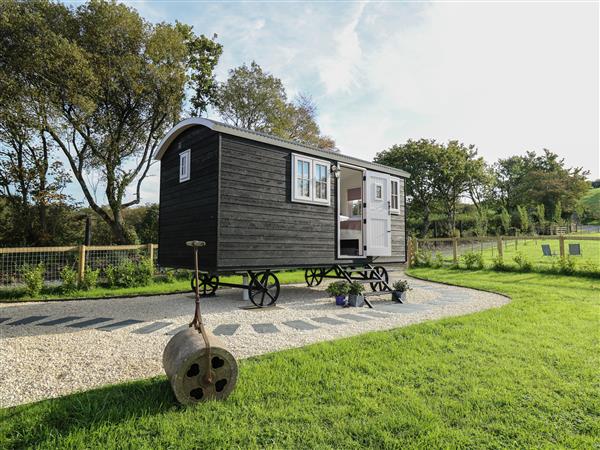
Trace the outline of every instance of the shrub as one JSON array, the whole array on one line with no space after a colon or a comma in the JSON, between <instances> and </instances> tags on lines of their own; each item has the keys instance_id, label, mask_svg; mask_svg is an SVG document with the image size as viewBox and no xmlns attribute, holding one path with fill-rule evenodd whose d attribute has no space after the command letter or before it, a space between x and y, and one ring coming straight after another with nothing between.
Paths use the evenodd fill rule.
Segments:
<instances>
[{"instance_id":1,"label":"shrub","mask_svg":"<svg viewBox=\"0 0 600 450\"><path fill-rule=\"evenodd\" d=\"M397 280L397 281L393 283L393 290L396 291L402 292L412 290L407 280Z\"/></svg>"},{"instance_id":2,"label":"shrub","mask_svg":"<svg viewBox=\"0 0 600 450\"><path fill-rule=\"evenodd\" d=\"M60 273L60 278L62 282L60 289L63 293L67 294L75 292L78 288L77 283L77 272L72 268L68 266L64 266Z\"/></svg>"},{"instance_id":3,"label":"shrub","mask_svg":"<svg viewBox=\"0 0 600 450\"><path fill-rule=\"evenodd\" d=\"M26 264L22 266L22 277L24 282L26 286L26 292L30 297L34 297L40 294L43 287L45 269L44 265L42 263L33 266Z\"/></svg>"},{"instance_id":4,"label":"shrub","mask_svg":"<svg viewBox=\"0 0 600 450\"><path fill-rule=\"evenodd\" d=\"M600 273L600 267L598 264L591 260L586 260L581 266L581 272L587 273L590 274Z\"/></svg>"},{"instance_id":5,"label":"shrub","mask_svg":"<svg viewBox=\"0 0 600 450\"><path fill-rule=\"evenodd\" d=\"M348 294L350 287L348 283L344 281L337 281L332 283L327 286L326 291L329 295L334 296L344 296Z\"/></svg>"},{"instance_id":6,"label":"shrub","mask_svg":"<svg viewBox=\"0 0 600 450\"><path fill-rule=\"evenodd\" d=\"M519 269L520 270L524 272L528 272L532 270L533 269L533 265L532 264L523 253L519 252L518 252L513 259L514 261L517 265Z\"/></svg>"},{"instance_id":7,"label":"shrub","mask_svg":"<svg viewBox=\"0 0 600 450\"><path fill-rule=\"evenodd\" d=\"M417 267L430 267L432 264L432 259L431 252L426 250L418 250L414 256L414 265Z\"/></svg>"},{"instance_id":8,"label":"shrub","mask_svg":"<svg viewBox=\"0 0 600 450\"><path fill-rule=\"evenodd\" d=\"M348 285L349 287L349 294L355 295L359 295L363 293L365 289L364 285L355 281Z\"/></svg>"},{"instance_id":9,"label":"shrub","mask_svg":"<svg viewBox=\"0 0 600 450\"><path fill-rule=\"evenodd\" d=\"M576 262L573 258L567 257L561 257L554 261L553 260L552 268L559 273L565 275L572 275L575 271L576 266Z\"/></svg>"},{"instance_id":10,"label":"shrub","mask_svg":"<svg viewBox=\"0 0 600 450\"><path fill-rule=\"evenodd\" d=\"M436 252L431 263L431 267L434 268L440 268L444 266L444 259L443 255L439 252Z\"/></svg>"},{"instance_id":11,"label":"shrub","mask_svg":"<svg viewBox=\"0 0 600 450\"><path fill-rule=\"evenodd\" d=\"M104 268L104 276L106 280L106 283L108 287L112 288L116 287L117 283L117 268L111 265L109 265Z\"/></svg>"},{"instance_id":12,"label":"shrub","mask_svg":"<svg viewBox=\"0 0 600 450\"><path fill-rule=\"evenodd\" d=\"M498 271L506 271L509 267L506 265L502 256L498 255L492 259L492 269Z\"/></svg>"},{"instance_id":13,"label":"shrub","mask_svg":"<svg viewBox=\"0 0 600 450\"><path fill-rule=\"evenodd\" d=\"M483 258L482 254L474 252L467 252L461 256L461 260L462 259L467 269L482 269L484 265Z\"/></svg>"},{"instance_id":14,"label":"shrub","mask_svg":"<svg viewBox=\"0 0 600 450\"><path fill-rule=\"evenodd\" d=\"M134 273L135 283L136 286L145 286L151 284L153 278L153 274L154 270L153 263L149 258L142 258L138 264L135 267Z\"/></svg>"},{"instance_id":15,"label":"shrub","mask_svg":"<svg viewBox=\"0 0 600 450\"><path fill-rule=\"evenodd\" d=\"M174 275L175 279L180 280L178 281L185 280L189 280L191 277L191 273L189 270L181 269L183 270L177 269Z\"/></svg>"},{"instance_id":16,"label":"shrub","mask_svg":"<svg viewBox=\"0 0 600 450\"><path fill-rule=\"evenodd\" d=\"M85 270L83 279L82 279L80 284L80 288L87 291L93 289L97 286L97 283L100 271L98 270L93 270L88 267Z\"/></svg>"},{"instance_id":17,"label":"shrub","mask_svg":"<svg viewBox=\"0 0 600 450\"><path fill-rule=\"evenodd\" d=\"M175 282L175 276L173 272L171 271L166 271L164 274L164 276L163 281L170 284Z\"/></svg>"}]
</instances>

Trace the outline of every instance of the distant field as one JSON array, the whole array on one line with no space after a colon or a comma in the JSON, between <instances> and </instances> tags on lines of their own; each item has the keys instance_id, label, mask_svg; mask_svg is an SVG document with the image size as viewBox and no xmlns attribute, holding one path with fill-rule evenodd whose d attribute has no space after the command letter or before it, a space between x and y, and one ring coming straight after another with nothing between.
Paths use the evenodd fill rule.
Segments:
<instances>
[{"instance_id":1,"label":"distant field","mask_svg":"<svg viewBox=\"0 0 600 450\"><path fill-rule=\"evenodd\" d=\"M580 202L591 214L595 219L595 224L600 224L600 187L595 189L590 189L586 194L580 201Z\"/></svg>"}]
</instances>

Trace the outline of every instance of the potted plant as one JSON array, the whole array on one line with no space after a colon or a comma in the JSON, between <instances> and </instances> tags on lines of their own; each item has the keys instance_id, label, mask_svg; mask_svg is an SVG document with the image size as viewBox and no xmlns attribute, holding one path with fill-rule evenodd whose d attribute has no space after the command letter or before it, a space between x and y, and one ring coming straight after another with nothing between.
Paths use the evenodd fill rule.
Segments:
<instances>
[{"instance_id":1,"label":"potted plant","mask_svg":"<svg viewBox=\"0 0 600 450\"><path fill-rule=\"evenodd\" d=\"M398 302L402 302L406 301L407 291L411 290L407 280L398 280L393 283L393 287L392 296L393 300Z\"/></svg>"},{"instance_id":2,"label":"potted plant","mask_svg":"<svg viewBox=\"0 0 600 450\"><path fill-rule=\"evenodd\" d=\"M348 285L349 292L348 301L348 305L356 307L362 307L365 302L363 293L365 289L364 285L354 281Z\"/></svg>"},{"instance_id":3,"label":"potted plant","mask_svg":"<svg viewBox=\"0 0 600 450\"><path fill-rule=\"evenodd\" d=\"M340 306L344 306L346 303L346 296L348 293L349 288L348 284L344 281L337 281L327 285L326 292L335 297L336 301L336 305Z\"/></svg>"}]
</instances>

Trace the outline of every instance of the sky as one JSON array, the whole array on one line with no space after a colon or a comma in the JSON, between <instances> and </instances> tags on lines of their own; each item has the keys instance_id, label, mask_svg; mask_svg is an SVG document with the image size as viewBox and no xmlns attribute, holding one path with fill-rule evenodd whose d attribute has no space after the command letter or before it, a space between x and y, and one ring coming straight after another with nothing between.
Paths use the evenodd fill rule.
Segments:
<instances>
[{"instance_id":1,"label":"sky","mask_svg":"<svg viewBox=\"0 0 600 450\"><path fill-rule=\"evenodd\" d=\"M318 121L324 133L333 137L342 153L369 160L378 152L410 139L433 138L442 141L456 139L475 146L489 163L511 155L547 148L564 157L568 166L580 166L591 171L590 179L600 177L599 104L599 2L222 2L146 1L126 1L150 22L178 20L193 25L196 33L211 36L215 32L224 50L217 69L217 79L224 82L230 69L253 60L283 81L290 98L300 92L310 94L318 106ZM158 167L154 167L152 176L143 185L143 203L158 200Z\"/></svg>"}]
</instances>

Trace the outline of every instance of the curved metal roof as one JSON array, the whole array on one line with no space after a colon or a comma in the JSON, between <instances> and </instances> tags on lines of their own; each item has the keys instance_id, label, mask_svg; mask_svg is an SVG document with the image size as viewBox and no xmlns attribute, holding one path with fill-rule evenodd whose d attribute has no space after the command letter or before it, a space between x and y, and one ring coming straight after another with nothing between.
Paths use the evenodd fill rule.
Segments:
<instances>
[{"instance_id":1,"label":"curved metal roof","mask_svg":"<svg viewBox=\"0 0 600 450\"><path fill-rule=\"evenodd\" d=\"M327 159L355 165L369 169L391 174L406 178L410 177L409 173L405 171L391 167L330 151L321 149L298 142L284 139L263 133L237 127L209 119L205 118L193 117L182 121L175 125L163 138L159 144L155 155L155 159L160 160L170 145L180 133L194 126L204 126L214 131L224 134L245 138L253 141L260 142Z\"/></svg>"}]
</instances>

